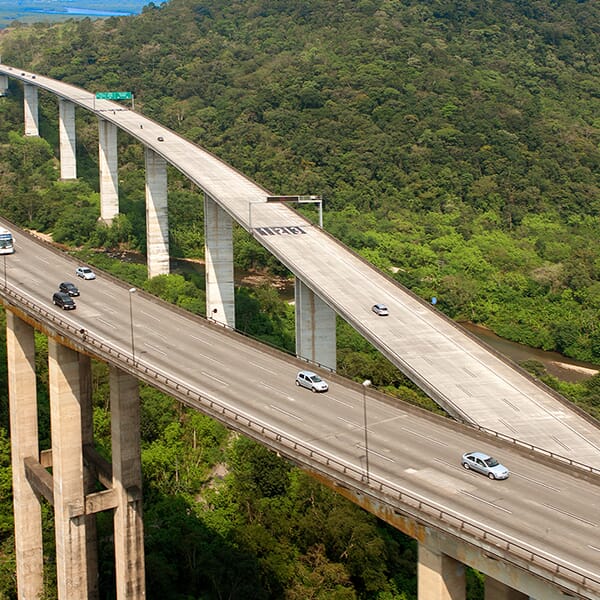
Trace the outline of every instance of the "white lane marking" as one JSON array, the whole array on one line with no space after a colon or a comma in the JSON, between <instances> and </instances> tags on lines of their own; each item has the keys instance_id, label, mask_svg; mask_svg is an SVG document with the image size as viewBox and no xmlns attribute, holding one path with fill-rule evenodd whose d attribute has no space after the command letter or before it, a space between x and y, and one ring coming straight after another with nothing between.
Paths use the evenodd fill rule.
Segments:
<instances>
[{"instance_id":1,"label":"white lane marking","mask_svg":"<svg viewBox=\"0 0 600 600\"><path fill-rule=\"evenodd\" d=\"M159 322L161 321L160 317L153 315L143 310L139 311L144 315Z\"/></svg>"},{"instance_id":2,"label":"white lane marking","mask_svg":"<svg viewBox=\"0 0 600 600\"><path fill-rule=\"evenodd\" d=\"M586 519L575 514L546 503L543 503L543 506L569 517L591 526L596 527L598 526L598 523L593 522Z\"/></svg>"},{"instance_id":3,"label":"white lane marking","mask_svg":"<svg viewBox=\"0 0 600 600\"><path fill-rule=\"evenodd\" d=\"M288 395L284 392L277 388L271 385L264 382L265 381L260 381L259 384L268 389L278 394L283 396L292 401L295 401L295 399Z\"/></svg>"},{"instance_id":4,"label":"white lane marking","mask_svg":"<svg viewBox=\"0 0 600 600\"><path fill-rule=\"evenodd\" d=\"M144 342L144 345L149 348L165 356L167 356L167 353L153 345L148 343Z\"/></svg>"},{"instance_id":5,"label":"white lane marking","mask_svg":"<svg viewBox=\"0 0 600 600\"><path fill-rule=\"evenodd\" d=\"M255 367L265 371L275 376L279 374L274 371L269 369L268 369L260 364L250 361L249 360L249 364Z\"/></svg>"},{"instance_id":6,"label":"white lane marking","mask_svg":"<svg viewBox=\"0 0 600 600\"><path fill-rule=\"evenodd\" d=\"M210 360L220 365L224 365L224 363L223 362L218 360L212 356L207 355L199 352L195 352L195 355L200 356L208 360Z\"/></svg>"},{"instance_id":7,"label":"white lane marking","mask_svg":"<svg viewBox=\"0 0 600 600\"><path fill-rule=\"evenodd\" d=\"M343 401L337 398L331 394L330 393L326 395L327 398L332 400L337 403L347 407L348 408L355 408L355 406L354 405Z\"/></svg>"},{"instance_id":8,"label":"white lane marking","mask_svg":"<svg viewBox=\"0 0 600 600\"><path fill-rule=\"evenodd\" d=\"M594 546L590 544L588 544L588 547L593 550L599 552L600 552L600 548Z\"/></svg>"},{"instance_id":9,"label":"white lane marking","mask_svg":"<svg viewBox=\"0 0 600 600\"><path fill-rule=\"evenodd\" d=\"M363 424L361 423L356 423L353 421L349 421L348 419L344 419L344 417L335 417L347 425L351 425L356 429L364 429ZM368 427L367 428L367 433L370 431Z\"/></svg>"},{"instance_id":10,"label":"white lane marking","mask_svg":"<svg viewBox=\"0 0 600 600\"><path fill-rule=\"evenodd\" d=\"M395 461L391 458L387 456L381 454L369 448L368 452L369 456L373 455L390 462L394 463ZM356 447L362 450L366 450L365 446L360 444L356 444Z\"/></svg>"},{"instance_id":11,"label":"white lane marking","mask_svg":"<svg viewBox=\"0 0 600 600\"><path fill-rule=\"evenodd\" d=\"M522 474L511 471L511 476L515 476L520 477L530 482L552 490L552 491L561 492L561 488L555 487L549 484Z\"/></svg>"},{"instance_id":12,"label":"white lane marking","mask_svg":"<svg viewBox=\"0 0 600 600\"><path fill-rule=\"evenodd\" d=\"M431 437L417 432L411 429L405 427L401 427L401 429L416 436L420 437L429 441L445 447L449 446L448 445L447 443L437 440Z\"/></svg>"},{"instance_id":13,"label":"white lane marking","mask_svg":"<svg viewBox=\"0 0 600 600\"><path fill-rule=\"evenodd\" d=\"M491 506L497 509L505 512L512 515L512 511L475 495L465 490L460 490L460 494L461 493L474 499L478 502Z\"/></svg>"},{"instance_id":14,"label":"white lane marking","mask_svg":"<svg viewBox=\"0 0 600 600\"><path fill-rule=\"evenodd\" d=\"M106 321L106 320L99 317L97 317L97 321L98 321L111 328L116 329L116 327L113 323Z\"/></svg>"},{"instance_id":15,"label":"white lane marking","mask_svg":"<svg viewBox=\"0 0 600 600\"><path fill-rule=\"evenodd\" d=\"M300 417L288 411L284 410L277 406L271 404L270 407L271 408L286 415L287 416L295 419L299 421L303 421L304 420Z\"/></svg>"},{"instance_id":16,"label":"white lane marking","mask_svg":"<svg viewBox=\"0 0 600 600\"><path fill-rule=\"evenodd\" d=\"M216 377L213 375L204 371L201 371L201 374L208 378L225 386L229 386L229 383Z\"/></svg>"}]
</instances>

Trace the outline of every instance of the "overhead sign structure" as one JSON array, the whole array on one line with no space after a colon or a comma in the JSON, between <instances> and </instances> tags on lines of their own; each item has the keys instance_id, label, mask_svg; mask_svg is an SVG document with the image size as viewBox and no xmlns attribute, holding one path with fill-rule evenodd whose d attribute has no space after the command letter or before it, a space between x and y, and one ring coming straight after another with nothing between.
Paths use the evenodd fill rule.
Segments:
<instances>
[{"instance_id":1,"label":"overhead sign structure","mask_svg":"<svg viewBox=\"0 0 600 600\"><path fill-rule=\"evenodd\" d=\"M267 196L267 202L284 202L307 203L315 203L319 205L319 226L322 230L323 226L322 207L322 197L319 195L287 195L285 196Z\"/></svg>"},{"instance_id":2,"label":"overhead sign structure","mask_svg":"<svg viewBox=\"0 0 600 600\"><path fill-rule=\"evenodd\" d=\"M117 100L131 100L133 95L132 92L120 92L114 91L116 92L96 92L95 96L96 99Z\"/></svg>"}]
</instances>

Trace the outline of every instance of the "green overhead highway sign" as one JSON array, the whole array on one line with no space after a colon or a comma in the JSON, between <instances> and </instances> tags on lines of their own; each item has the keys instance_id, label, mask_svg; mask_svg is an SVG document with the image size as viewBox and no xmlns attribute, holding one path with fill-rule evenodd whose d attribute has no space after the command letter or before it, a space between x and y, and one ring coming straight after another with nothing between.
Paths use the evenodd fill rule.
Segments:
<instances>
[{"instance_id":1,"label":"green overhead highway sign","mask_svg":"<svg viewBox=\"0 0 600 600\"><path fill-rule=\"evenodd\" d=\"M95 99L118 100L128 100L132 99L132 92L96 92Z\"/></svg>"}]
</instances>

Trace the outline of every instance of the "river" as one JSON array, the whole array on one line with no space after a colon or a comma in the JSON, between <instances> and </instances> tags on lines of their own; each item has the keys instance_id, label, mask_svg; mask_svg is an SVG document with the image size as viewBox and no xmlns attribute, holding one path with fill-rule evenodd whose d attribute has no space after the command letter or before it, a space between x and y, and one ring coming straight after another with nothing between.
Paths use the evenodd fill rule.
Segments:
<instances>
[{"instance_id":1,"label":"river","mask_svg":"<svg viewBox=\"0 0 600 600\"><path fill-rule=\"evenodd\" d=\"M484 342L516 363L521 363L528 360L533 360L543 364L548 374L567 382L578 382L589 378L600 370L599 366L567 358L556 352L549 352L533 348L501 338L488 329L471 323L461 323L462 326Z\"/></svg>"}]
</instances>

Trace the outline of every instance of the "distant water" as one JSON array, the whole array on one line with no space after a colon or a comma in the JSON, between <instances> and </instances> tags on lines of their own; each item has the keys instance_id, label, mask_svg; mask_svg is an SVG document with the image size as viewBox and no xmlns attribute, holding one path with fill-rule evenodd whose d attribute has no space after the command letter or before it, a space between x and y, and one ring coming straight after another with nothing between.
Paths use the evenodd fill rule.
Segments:
<instances>
[{"instance_id":1,"label":"distant water","mask_svg":"<svg viewBox=\"0 0 600 600\"><path fill-rule=\"evenodd\" d=\"M43 21L53 21L77 18L98 18L128 16L141 13L142 8L149 2L141 0L0 0L0 28L8 26L12 22L16 20L29 23Z\"/></svg>"}]
</instances>

